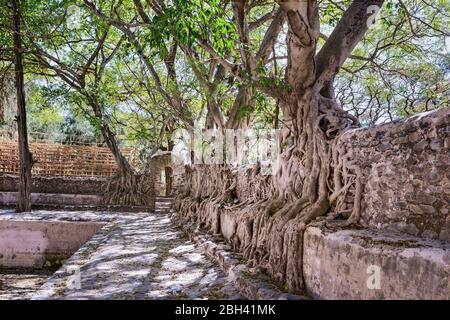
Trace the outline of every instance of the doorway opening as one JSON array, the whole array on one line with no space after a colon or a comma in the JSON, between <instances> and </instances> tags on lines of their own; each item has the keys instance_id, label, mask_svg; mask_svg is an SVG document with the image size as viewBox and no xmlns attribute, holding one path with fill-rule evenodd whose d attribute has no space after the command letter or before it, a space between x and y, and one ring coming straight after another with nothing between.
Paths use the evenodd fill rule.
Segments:
<instances>
[{"instance_id":1,"label":"doorway opening","mask_svg":"<svg viewBox=\"0 0 450 320\"><path fill-rule=\"evenodd\" d=\"M167 166L163 168L162 167L160 174L160 182L161 180L159 191L159 195L162 196L166 197L171 195L172 191L173 179L173 170L171 167Z\"/></svg>"}]
</instances>

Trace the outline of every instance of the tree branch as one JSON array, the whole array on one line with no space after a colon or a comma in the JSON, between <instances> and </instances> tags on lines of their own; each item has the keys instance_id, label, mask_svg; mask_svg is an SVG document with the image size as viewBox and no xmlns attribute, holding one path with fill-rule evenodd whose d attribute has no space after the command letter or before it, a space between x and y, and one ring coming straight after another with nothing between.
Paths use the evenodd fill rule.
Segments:
<instances>
[{"instance_id":1,"label":"tree branch","mask_svg":"<svg viewBox=\"0 0 450 320\"><path fill-rule=\"evenodd\" d=\"M328 82L332 80L349 56L358 43L362 40L369 27L368 20L373 13L368 10L370 6L377 6L381 8L385 0L354 0L346 11L338 24L316 57L316 62L317 66L316 73L316 77L320 82L320 86L324 86Z\"/></svg>"},{"instance_id":2,"label":"tree branch","mask_svg":"<svg viewBox=\"0 0 450 320\"><path fill-rule=\"evenodd\" d=\"M262 41L259 49L256 55L256 61L263 60L263 64L267 64L274 44L282 28L285 21L285 13L280 7L277 11L271 24L267 30Z\"/></svg>"}]
</instances>

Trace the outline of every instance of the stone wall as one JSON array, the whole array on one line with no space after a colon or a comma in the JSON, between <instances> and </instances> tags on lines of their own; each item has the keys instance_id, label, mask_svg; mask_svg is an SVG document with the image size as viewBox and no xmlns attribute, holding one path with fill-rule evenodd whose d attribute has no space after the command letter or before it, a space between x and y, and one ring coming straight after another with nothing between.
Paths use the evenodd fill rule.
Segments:
<instances>
[{"instance_id":1,"label":"stone wall","mask_svg":"<svg viewBox=\"0 0 450 320\"><path fill-rule=\"evenodd\" d=\"M398 235L372 230L341 230L336 232L309 226L305 233L303 248L303 274L306 292L310 297L318 299L390 299L435 299L446 300L450 299L450 249L448 245L432 240L422 240L412 236Z\"/></svg>"},{"instance_id":2,"label":"stone wall","mask_svg":"<svg viewBox=\"0 0 450 320\"><path fill-rule=\"evenodd\" d=\"M399 121L370 128L364 128L347 132L338 140L338 147L345 150L345 155L348 160L354 160L362 170L364 185L363 196L361 206L361 218L360 222L363 226L373 229L391 230L431 239L450 240L450 215L449 211L450 197L450 108L444 108L439 110L421 114Z\"/></svg>"},{"instance_id":3,"label":"stone wall","mask_svg":"<svg viewBox=\"0 0 450 320\"><path fill-rule=\"evenodd\" d=\"M33 207L40 206L40 207L63 208L67 209L71 208L79 209L84 207L88 207L92 210L92 207L99 207L104 208L102 201L102 197L97 195L69 194L64 194L60 193L56 194L50 193L31 193L31 202ZM18 192L0 192L0 206L15 206L18 202Z\"/></svg>"},{"instance_id":4,"label":"stone wall","mask_svg":"<svg viewBox=\"0 0 450 320\"><path fill-rule=\"evenodd\" d=\"M97 195L101 194L105 180L104 178L85 178L63 177L42 177L34 176L32 179L32 193L70 194L93 195ZM0 192L16 192L18 188L18 177L13 175L0 175Z\"/></svg>"},{"instance_id":5,"label":"stone wall","mask_svg":"<svg viewBox=\"0 0 450 320\"><path fill-rule=\"evenodd\" d=\"M139 206L125 206L120 204L110 203L106 203L104 196L108 178L82 177L47 177L33 176L31 189L32 195L32 205L55 207L72 207L76 208L91 207L107 208L111 210L118 210L126 208L126 210L137 210L144 208ZM18 176L10 175L0 175L0 206L11 206L17 203ZM150 175L137 175L137 179L145 182L146 197L148 198L149 205L145 206L146 210L154 210L155 196L153 181L154 177Z\"/></svg>"},{"instance_id":6,"label":"stone wall","mask_svg":"<svg viewBox=\"0 0 450 320\"><path fill-rule=\"evenodd\" d=\"M450 108L443 108L394 122L373 127L350 130L337 139L336 147L343 162L344 169L351 172L355 164L361 169L363 185L363 193L361 201L361 215L360 222L365 228L398 232L429 239L450 241ZM196 166L190 169L191 178L204 181L201 185L209 186L198 191L197 199L205 199L226 189L225 184L236 185L233 196L236 203L249 202L256 202L270 197L270 176L261 176L257 167L250 166L235 168L204 166ZM350 190L343 202L348 202L348 210L353 206L354 190Z\"/></svg>"},{"instance_id":7,"label":"stone wall","mask_svg":"<svg viewBox=\"0 0 450 320\"><path fill-rule=\"evenodd\" d=\"M448 299L450 292L450 215L448 211L450 207L450 108L444 108L395 122L374 127L351 130L339 137L334 148L343 164L343 171L354 173L355 167L360 172L363 188L359 223L364 227L348 230L330 229L325 225L310 226L304 234L302 248L297 253L303 257L302 269L306 292L313 297L324 299ZM179 212L184 224L192 224L214 234L221 234L235 250L245 255L249 243L253 245L255 225L266 216L253 209L275 194L270 177L261 175L258 166L250 166L234 168L223 165L197 165L186 169L186 185L175 201L175 207ZM374 290L366 286L371 266L379 267L382 278L382 288ZM354 204L355 190L351 186L347 194L341 196L338 200L348 204L340 214L347 217ZM266 254L264 243L257 243L258 255Z\"/></svg>"}]
</instances>

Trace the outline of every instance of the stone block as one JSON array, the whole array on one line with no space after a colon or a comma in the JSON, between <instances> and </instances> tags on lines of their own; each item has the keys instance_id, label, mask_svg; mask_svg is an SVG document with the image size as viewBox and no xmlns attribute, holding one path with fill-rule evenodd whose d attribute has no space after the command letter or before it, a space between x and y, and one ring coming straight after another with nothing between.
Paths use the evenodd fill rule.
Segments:
<instances>
[{"instance_id":1,"label":"stone block","mask_svg":"<svg viewBox=\"0 0 450 320\"><path fill-rule=\"evenodd\" d=\"M315 298L322 299L442 299L446 300L450 299L450 246L441 244L437 242L426 242L417 238L372 233L366 230L346 230L335 232L323 231L315 227L310 227L305 231L304 252L304 278L308 294Z\"/></svg>"}]
</instances>

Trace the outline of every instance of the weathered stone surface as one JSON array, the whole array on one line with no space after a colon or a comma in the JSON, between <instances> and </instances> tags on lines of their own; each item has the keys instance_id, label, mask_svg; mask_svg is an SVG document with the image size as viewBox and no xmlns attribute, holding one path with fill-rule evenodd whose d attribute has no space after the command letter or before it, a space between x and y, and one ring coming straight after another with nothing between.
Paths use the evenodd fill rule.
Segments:
<instances>
[{"instance_id":1,"label":"weathered stone surface","mask_svg":"<svg viewBox=\"0 0 450 320\"><path fill-rule=\"evenodd\" d=\"M433 206L429 205L420 205L420 207L426 215L427 214L434 214L436 213L436 209Z\"/></svg>"},{"instance_id":2,"label":"weathered stone surface","mask_svg":"<svg viewBox=\"0 0 450 320\"><path fill-rule=\"evenodd\" d=\"M224 239L230 240L231 238L234 234L236 230L236 223L234 219L233 218L233 213L231 212L222 212L220 216L220 228L221 234L226 238Z\"/></svg>"},{"instance_id":3,"label":"weathered stone surface","mask_svg":"<svg viewBox=\"0 0 450 320\"><path fill-rule=\"evenodd\" d=\"M304 250L304 277L307 291L312 297L323 299L450 299L450 246L434 242L427 242L420 239L384 233L376 233L365 230L346 230L335 232L325 231L315 227L309 227L305 233ZM379 273L379 287L376 278Z\"/></svg>"},{"instance_id":4,"label":"weathered stone surface","mask_svg":"<svg viewBox=\"0 0 450 320\"><path fill-rule=\"evenodd\" d=\"M54 271L42 269L25 269L21 268L19 269L2 269L0 273L0 300L28 300L36 290L40 288L53 273Z\"/></svg>"},{"instance_id":5,"label":"weathered stone surface","mask_svg":"<svg viewBox=\"0 0 450 320\"><path fill-rule=\"evenodd\" d=\"M152 179L154 179L155 194L159 196L168 196L165 194L166 188L166 182L162 178L164 169L168 167L171 169L172 189L172 193L176 192L183 183L184 181L184 167L178 163L174 163L172 160L175 155L168 151L158 151L150 159L148 164Z\"/></svg>"},{"instance_id":6,"label":"weathered stone surface","mask_svg":"<svg viewBox=\"0 0 450 320\"><path fill-rule=\"evenodd\" d=\"M364 185L362 201L361 222L365 227L381 230L386 229L405 232L412 229L414 235L418 229L421 236L427 229L425 236L429 237L431 233L444 235L450 232L450 227L444 224L446 217L441 210L449 207L449 195L445 193L450 189L450 152L449 145L444 142L449 139L450 131L450 108L443 108L434 111L417 115L403 120L374 127L352 130L340 136L338 144L342 150L347 150L347 155L357 161L358 165L362 168ZM368 139L379 142L377 147L364 144ZM413 228L398 228L400 222L416 226ZM405 204L409 209L405 210Z\"/></svg>"},{"instance_id":7,"label":"weathered stone surface","mask_svg":"<svg viewBox=\"0 0 450 320\"><path fill-rule=\"evenodd\" d=\"M55 263L60 263L72 255L83 244L93 236L103 225L102 223L46 221L22 221L0 220L0 268L35 268L50 267Z\"/></svg>"},{"instance_id":8,"label":"weathered stone surface","mask_svg":"<svg viewBox=\"0 0 450 320\"><path fill-rule=\"evenodd\" d=\"M439 240L444 241L450 241L450 231L448 230L445 230L441 231L441 232L439 236Z\"/></svg>"}]
</instances>

